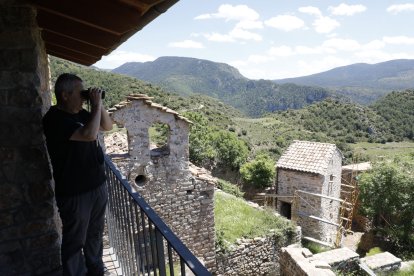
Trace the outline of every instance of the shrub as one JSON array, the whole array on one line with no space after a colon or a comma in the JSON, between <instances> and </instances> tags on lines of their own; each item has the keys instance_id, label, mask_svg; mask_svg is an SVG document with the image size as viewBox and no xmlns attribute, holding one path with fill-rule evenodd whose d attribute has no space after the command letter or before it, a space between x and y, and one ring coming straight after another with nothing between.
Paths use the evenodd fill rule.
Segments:
<instances>
[{"instance_id":1,"label":"shrub","mask_svg":"<svg viewBox=\"0 0 414 276\"><path fill-rule=\"evenodd\" d=\"M240 169L241 176L244 182L257 188L263 188L271 186L272 183L275 176L275 162L266 154L259 154L254 160L243 165Z\"/></svg>"},{"instance_id":2,"label":"shrub","mask_svg":"<svg viewBox=\"0 0 414 276\"><path fill-rule=\"evenodd\" d=\"M243 197L244 193L245 192L242 192L238 186L231 183L227 181L220 179L218 181L217 188L218 188L225 192L233 195L237 197Z\"/></svg>"}]
</instances>

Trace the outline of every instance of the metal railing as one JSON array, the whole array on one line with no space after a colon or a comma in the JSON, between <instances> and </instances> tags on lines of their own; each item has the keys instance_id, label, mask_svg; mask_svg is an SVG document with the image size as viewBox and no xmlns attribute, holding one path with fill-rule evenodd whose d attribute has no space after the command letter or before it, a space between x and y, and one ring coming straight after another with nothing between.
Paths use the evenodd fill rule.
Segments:
<instances>
[{"instance_id":1,"label":"metal railing","mask_svg":"<svg viewBox=\"0 0 414 276\"><path fill-rule=\"evenodd\" d=\"M186 275L186 266L196 275L211 275L203 265L189 250L146 202L121 175L121 174L112 162L109 156L105 156L105 168L109 198L107 212L106 214L110 245L122 271L122 275L152 275L157 276L172 275Z\"/></svg>"}]
</instances>

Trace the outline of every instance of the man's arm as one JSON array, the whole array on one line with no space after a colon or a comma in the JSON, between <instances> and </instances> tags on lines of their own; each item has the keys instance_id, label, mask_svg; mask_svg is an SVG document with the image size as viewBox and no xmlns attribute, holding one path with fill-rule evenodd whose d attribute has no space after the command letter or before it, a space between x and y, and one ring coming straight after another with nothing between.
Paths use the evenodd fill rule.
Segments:
<instances>
[{"instance_id":1,"label":"man's arm","mask_svg":"<svg viewBox=\"0 0 414 276\"><path fill-rule=\"evenodd\" d=\"M101 117L100 126L100 130L107 131L108 131L112 130L113 126L113 124L112 120L103 105L101 107Z\"/></svg>"},{"instance_id":2,"label":"man's arm","mask_svg":"<svg viewBox=\"0 0 414 276\"><path fill-rule=\"evenodd\" d=\"M92 141L96 140L99 131L101 120L102 106L101 91L97 89L92 89L89 94L90 98L91 106L91 117L90 121L83 126L78 128L72 135L69 140L78 141Z\"/></svg>"}]
</instances>

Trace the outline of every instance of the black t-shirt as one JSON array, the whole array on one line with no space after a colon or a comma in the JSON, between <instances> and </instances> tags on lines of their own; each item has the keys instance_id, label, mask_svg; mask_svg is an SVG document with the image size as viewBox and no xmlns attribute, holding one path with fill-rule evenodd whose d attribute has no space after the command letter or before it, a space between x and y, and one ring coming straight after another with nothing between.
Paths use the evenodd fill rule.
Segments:
<instances>
[{"instance_id":1,"label":"black t-shirt","mask_svg":"<svg viewBox=\"0 0 414 276\"><path fill-rule=\"evenodd\" d=\"M104 183L105 179L104 167L103 165L104 159L102 150L97 140L89 142L77 141L73 141L69 140L75 130L87 123L91 115L85 109L76 114L71 114L58 109L56 106L52 106L43 118L43 124L46 141L53 168L53 174L55 182L55 192L57 196L70 196L80 194L96 188Z\"/></svg>"}]
</instances>

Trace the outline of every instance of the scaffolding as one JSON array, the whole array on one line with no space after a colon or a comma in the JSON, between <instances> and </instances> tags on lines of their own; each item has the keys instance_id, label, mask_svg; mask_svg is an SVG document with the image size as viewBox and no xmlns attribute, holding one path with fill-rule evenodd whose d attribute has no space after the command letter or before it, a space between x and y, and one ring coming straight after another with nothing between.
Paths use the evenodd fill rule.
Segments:
<instances>
[{"instance_id":1,"label":"scaffolding","mask_svg":"<svg viewBox=\"0 0 414 276\"><path fill-rule=\"evenodd\" d=\"M304 217L310 219L319 221L319 222L335 226L338 230L341 226L341 224L335 221L329 220L331 219L324 218L308 213L300 212L298 207L301 201L301 200L306 204L313 208L311 204L302 197L302 194L310 196L322 198L338 202L342 205L344 201L342 199L325 195L323 194L313 193L301 190L295 190L292 205L292 210L295 210L292 213L292 220L296 222L300 217ZM339 247L340 243L336 240L334 244L331 244L317 239L313 237L305 236L302 238L325 246L334 248L335 247Z\"/></svg>"},{"instance_id":2,"label":"scaffolding","mask_svg":"<svg viewBox=\"0 0 414 276\"><path fill-rule=\"evenodd\" d=\"M343 200L340 210L340 225L338 229L336 240L336 244L339 246L343 236L348 234L352 234L352 223L359 192L358 187L358 165L356 162L353 166L349 174L346 175L342 174L341 181L341 193Z\"/></svg>"}]
</instances>

